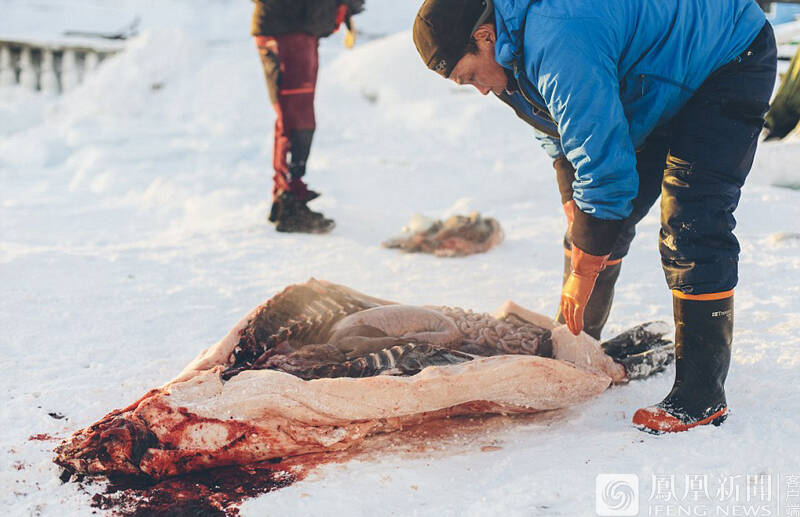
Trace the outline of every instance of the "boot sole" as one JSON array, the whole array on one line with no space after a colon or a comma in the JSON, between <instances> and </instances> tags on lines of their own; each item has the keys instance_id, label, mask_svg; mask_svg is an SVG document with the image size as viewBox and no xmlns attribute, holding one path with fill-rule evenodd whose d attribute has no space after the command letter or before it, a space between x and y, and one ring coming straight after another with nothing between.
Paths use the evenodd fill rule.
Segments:
<instances>
[{"instance_id":1,"label":"boot sole","mask_svg":"<svg viewBox=\"0 0 800 517\"><path fill-rule=\"evenodd\" d=\"M289 228L278 228L276 225L276 231L283 233L294 233L317 234L326 234L331 232L335 228L335 224L333 221L328 227L324 228L313 229Z\"/></svg>"},{"instance_id":2,"label":"boot sole","mask_svg":"<svg viewBox=\"0 0 800 517\"><path fill-rule=\"evenodd\" d=\"M650 427L644 424L633 424L639 430L650 434L657 435L679 432L684 432L696 427L710 424L718 428L728 417L728 408L724 407L715 413L704 419L691 424L676 424L669 428L658 428ZM678 419L669 415L673 419L677 420Z\"/></svg>"}]
</instances>

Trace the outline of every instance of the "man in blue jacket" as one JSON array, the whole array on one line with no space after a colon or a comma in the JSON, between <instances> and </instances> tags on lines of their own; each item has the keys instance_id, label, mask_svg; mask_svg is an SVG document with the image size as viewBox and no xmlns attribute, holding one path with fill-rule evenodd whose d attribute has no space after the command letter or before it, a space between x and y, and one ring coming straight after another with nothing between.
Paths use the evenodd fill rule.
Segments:
<instances>
[{"instance_id":1,"label":"man in blue jacket","mask_svg":"<svg viewBox=\"0 0 800 517\"><path fill-rule=\"evenodd\" d=\"M446 78L498 96L534 127L545 150L553 157L568 223L565 245L568 255L559 316L576 335L585 327L598 338L610 308L614 284L638 223L661 194L660 252L667 283L672 290L676 333L676 379L672 390L662 402L634 413L634 425L651 432L676 432L711 423L718 425L728 416L724 385L730 361L733 320L733 290L736 284L739 245L733 233L740 190L751 167L775 79L776 53L774 34L754 0L620 0L612 3L589 0L438 0L425 0L414 23L414 43L427 66Z\"/></svg>"}]
</instances>

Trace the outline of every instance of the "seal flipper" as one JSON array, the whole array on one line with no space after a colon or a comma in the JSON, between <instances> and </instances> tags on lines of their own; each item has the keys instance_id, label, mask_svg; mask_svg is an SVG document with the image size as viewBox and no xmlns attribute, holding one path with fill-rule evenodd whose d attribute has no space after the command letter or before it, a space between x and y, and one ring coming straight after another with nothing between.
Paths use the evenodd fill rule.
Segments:
<instances>
[{"instance_id":1,"label":"seal flipper","mask_svg":"<svg viewBox=\"0 0 800 517\"><path fill-rule=\"evenodd\" d=\"M662 321L653 321L634 327L602 343L600 348L616 362L624 366L628 380L643 379L661 371L674 360L674 343L665 336L671 331L669 325Z\"/></svg>"}]
</instances>

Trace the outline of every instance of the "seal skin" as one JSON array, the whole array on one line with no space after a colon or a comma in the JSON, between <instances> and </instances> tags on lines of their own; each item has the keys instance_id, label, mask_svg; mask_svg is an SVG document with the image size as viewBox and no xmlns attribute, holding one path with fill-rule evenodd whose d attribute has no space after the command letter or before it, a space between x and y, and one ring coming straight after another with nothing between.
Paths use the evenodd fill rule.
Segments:
<instances>
[{"instance_id":1,"label":"seal skin","mask_svg":"<svg viewBox=\"0 0 800 517\"><path fill-rule=\"evenodd\" d=\"M443 221L439 220L425 220L419 216L415 216L404 229L403 235L384 241L381 245L386 248L397 249L407 252L417 252L433 254L439 257L459 257L486 252L500 244L504 239L504 233L498 221L493 218L484 218L475 211L467 216L455 215Z\"/></svg>"}]
</instances>

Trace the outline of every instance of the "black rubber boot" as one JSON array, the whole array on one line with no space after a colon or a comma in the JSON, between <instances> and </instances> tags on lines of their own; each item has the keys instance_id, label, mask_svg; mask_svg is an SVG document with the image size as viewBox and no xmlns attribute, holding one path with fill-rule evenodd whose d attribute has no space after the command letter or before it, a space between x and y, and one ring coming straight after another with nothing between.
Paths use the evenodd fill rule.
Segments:
<instances>
[{"instance_id":1,"label":"black rubber boot","mask_svg":"<svg viewBox=\"0 0 800 517\"><path fill-rule=\"evenodd\" d=\"M306 203L318 198L321 194L320 193L310 189L307 189L306 193L305 202Z\"/></svg>"},{"instance_id":2,"label":"black rubber boot","mask_svg":"<svg viewBox=\"0 0 800 517\"><path fill-rule=\"evenodd\" d=\"M272 201L272 205L269 210L269 214L267 217L267 221L274 223L278 222L284 202L279 198ZM306 200L302 202L308 206L308 202L319 197L319 193L309 189ZM325 217L321 213L308 209L314 217Z\"/></svg>"},{"instance_id":3,"label":"black rubber boot","mask_svg":"<svg viewBox=\"0 0 800 517\"><path fill-rule=\"evenodd\" d=\"M584 314L584 332L598 340L607 321L611 308L614 296L614 288L621 270L621 262L608 266L599 274ZM564 266L564 273L562 284L567 280L571 272L571 258L565 255ZM559 323L566 323L559 309L556 319Z\"/></svg>"},{"instance_id":4,"label":"black rubber boot","mask_svg":"<svg viewBox=\"0 0 800 517\"><path fill-rule=\"evenodd\" d=\"M322 213L315 212L309 209L304 201L297 200L291 192L283 192L273 205L277 204L277 208L275 208L276 230L280 232L295 233L326 233L332 230L336 223L331 219L325 218ZM271 210L270 216L274 215Z\"/></svg>"},{"instance_id":5,"label":"black rubber boot","mask_svg":"<svg viewBox=\"0 0 800 517\"><path fill-rule=\"evenodd\" d=\"M301 203L307 206L308 202L320 196L320 194L312 190L308 190L306 199L303 201L299 201L293 197L289 197L293 195L292 194L285 192L278 196L278 198L274 199L271 205L270 211L267 218L269 222L274 223L279 220L284 206L290 203ZM311 216L319 218L324 218L324 214L307 209Z\"/></svg>"},{"instance_id":6,"label":"black rubber boot","mask_svg":"<svg viewBox=\"0 0 800 517\"><path fill-rule=\"evenodd\" d=\"M724 389L724 384L730 364L734 305L733 296L717 300L689 300L673 296L673 303L676 331L676 374L673 388L664 400L654 406L638 410L633 418L633 424L645 431L658 434L666 432L681 432L700 425L712 424L720 425L727 416L727 404Z\"/></svg>"}]
</instances>

